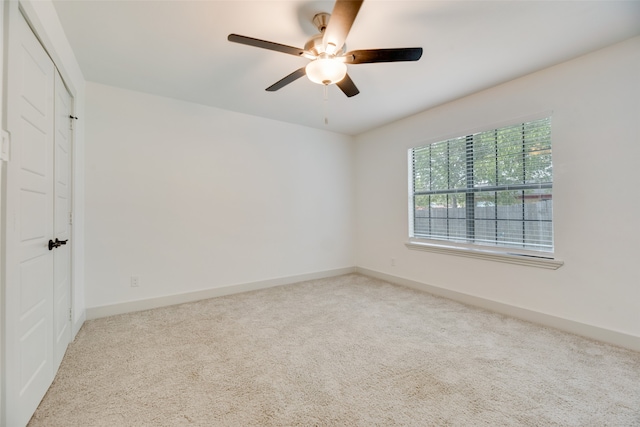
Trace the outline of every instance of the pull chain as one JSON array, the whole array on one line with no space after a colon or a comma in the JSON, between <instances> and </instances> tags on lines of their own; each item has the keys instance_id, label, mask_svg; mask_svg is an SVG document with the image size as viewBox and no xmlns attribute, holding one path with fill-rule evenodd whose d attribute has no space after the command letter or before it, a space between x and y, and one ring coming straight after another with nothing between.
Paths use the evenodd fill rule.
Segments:
<instances>
[{"instance_id":1,"label":"pull chain","mask_svg":"<svg viewBox=\"0 0 640 427\"><path fill-rule=\"evenodd\" d=\"M328 117L328 85L323 85L323 103L324 123L327 126L329 122Z\"/></svg>"}]
</instances>

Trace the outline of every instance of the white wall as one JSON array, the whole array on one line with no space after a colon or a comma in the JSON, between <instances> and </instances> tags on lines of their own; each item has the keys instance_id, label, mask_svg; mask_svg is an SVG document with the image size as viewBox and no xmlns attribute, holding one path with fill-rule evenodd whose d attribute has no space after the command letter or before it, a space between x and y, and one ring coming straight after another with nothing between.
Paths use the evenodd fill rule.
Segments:
<instances>
[{"instance_id":1,"label":"white wall","mask_svg":"<svg viewBox=\"0 0 640 427\"><path fill-rule=\"evenodd\" d=\"M86 301L89 308L159 297L264 280L353 267L353 141L350 137L93 83L87 83L86 210ZM131 275L141 275L141 285L135 289L129 285Z\"/></svg>"},{"instance_id":2,"label":"white wall","mask_svg":"<svg viewBox=\"0 0 640 427\"><path fill-rule=\"evenodd\" d=\"M637 187L638 159L640 155L640 38L634 38L620 44L447 104L361 135L356 139L356 266L377 272L606 329L640 338L640 272L638 261L640 238L640 205ZM554 220L556 257L564 260L565 265L554 271L412 250L403 245L408 239L408 172L407 149L441 137L462 135L467 131L502 123L549 110L553 111L552 130L554 173ZM391 266L390 258L396 258L396 267Z\"/></svg>"}]
</instances>

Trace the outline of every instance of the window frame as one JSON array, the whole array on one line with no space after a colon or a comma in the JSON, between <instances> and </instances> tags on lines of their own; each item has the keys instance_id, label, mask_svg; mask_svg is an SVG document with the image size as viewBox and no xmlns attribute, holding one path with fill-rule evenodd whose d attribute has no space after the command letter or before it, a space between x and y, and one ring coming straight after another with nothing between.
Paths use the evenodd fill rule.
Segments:
<instances>
[{"instance_id":1,"label":"window frame","mask_svg":"<svg viewBox=\"0 0 640 427\"><path fill-rule=\"evenodd\" d=\"M474 199L474 194L486 189L470 191L473 187L473 180L469 181L469 152L473 160L474 151L471 145L474 135L496 131L506 128L521 126L544 119L552 120L552 112L545 112L538 115L515 119L507 122L470 131L458 133L454 136L437 138L427 142L423 142L408 149L408 196L409 240L406 244L407 248L412 249L484 259L554 269L558 268L564 263L555 258L554 225L554 216L551 217L551 250L537 250L497 244L480 244L467 240L469 235L469 209L475 209L475 203L469 204L469 198ZM415 150L440 142L456 140L465 140L465 148L467 155L465 162L466 176L463 190L452 188L437 191L447 193L459 193L465 200L465 217L467 230L464 238L449 235L450 239L445 238L441 239L422 236L416 237L415 228L415 196L419 191L415 191L414 156ZM533 186L537 189L553 189L553 174L551 182L547 184L530 186L526 184L511 186L523 191ZM507 185L495 183L495 191L508 191ZM474 162L472 159L471 174L473 175ZM523 227L526 220L523 213ZM525 235L523 235L523 247L525 244ZM447 166L447 174L451 171ZM523 156L525 152L523 147Z\"/></svg>"}]
</instances>

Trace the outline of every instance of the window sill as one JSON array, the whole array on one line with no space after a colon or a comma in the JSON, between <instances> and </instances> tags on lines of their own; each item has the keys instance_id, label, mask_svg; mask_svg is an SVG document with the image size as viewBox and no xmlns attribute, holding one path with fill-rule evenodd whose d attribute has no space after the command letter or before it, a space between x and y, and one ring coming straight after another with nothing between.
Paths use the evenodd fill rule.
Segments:
<instances>
[{"instance_id":1,"label":"window sill","mask_svg":"<svg viewBox=\"0 0 640 427\"><path fill-rule=\"evenodd\" d=\"M510 254L502 252L489 250L472 248L451 246L429 243L409 241L404 245L411 250L419 250L449 255L461 256L505 263L523 265L533 267L555 270L561 267L565 262L556 259L522 255Z\"/></svg>"}]
</instances>

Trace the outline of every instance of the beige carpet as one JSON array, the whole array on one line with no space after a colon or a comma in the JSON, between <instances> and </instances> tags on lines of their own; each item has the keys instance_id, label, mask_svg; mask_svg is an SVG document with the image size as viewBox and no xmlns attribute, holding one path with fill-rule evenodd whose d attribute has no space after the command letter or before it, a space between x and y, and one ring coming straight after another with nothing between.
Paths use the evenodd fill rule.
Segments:
<instances>
[{"instance_id":1,"label":"beige carpet","mask_svg":"<svg viewBox=\"0 0 640 427\"><path fill-rule=\"evenodd\" d=\"M30 422L29 426L392 426L640 426L640 354L488 312L359 275L348 275L86 322L70 346L54 383Z\"/></svg>"}]
</instances>

